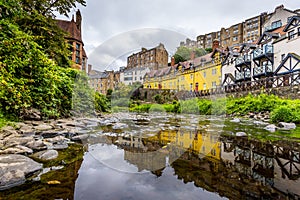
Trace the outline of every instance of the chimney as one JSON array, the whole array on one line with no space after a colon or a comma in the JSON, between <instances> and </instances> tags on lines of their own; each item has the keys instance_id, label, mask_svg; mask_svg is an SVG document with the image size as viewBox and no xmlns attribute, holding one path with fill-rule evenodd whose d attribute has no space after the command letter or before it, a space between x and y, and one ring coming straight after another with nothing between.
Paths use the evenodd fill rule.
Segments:
<instances>
[{"instance_id":1,"label":"chimney","mask_svg":"<svg viewBox=\"0 0 300 200\"><path fill-rule=\"evenodd\" d=\"M213 42L212 49L213 51L218 48L219 48L219 40L215 39Z\"/></svg>"},{"instance_id":2,"label":"chimney","mask_svg":"<svg viewBox=\"0 0 300 200\"><path fill-rule=\"evenodd\" d=\"M92 65L90 64L88 64L88 73L89 75L92 69Z\"/></svg>"},{"instance_id":3,"label":"chimney","mask_svg":"<svg viewBox=\"0 0 300 200\"><path fill-rule=\"evenodd\" d=\"M81 14L79 8L76 12L76 25L79 31L80 30L81 32L81 27L82 19Z\"/></svg>"},{"instance_id":4,"label":"chimney","mask_svg":"<svg viewBox=\"0 0 300 200\"><path fill-rule=\"evenodd\" d=\"M276 7L275 10L280 9L284 9L284 5L283 4L281 5Z\"/></svg>"},{"instance_id":5,"label":"chimney","mask_svg":"<svg viewBox=\"0 0 300 200\"><path fill-rule=\"evenodd\" d=\"M195 59L195 51L193 50L190 55L190 59L193 60Z\"/></svg>"},{"instance_id":6,"label":"chimney","mask_svg":"<svg viewBox=\"0 0 300 200\"><path fill-rule=\"evenodd\" d=\"M171 58L171 66L174 66L175 64L175 59L173 55Z\"/></svg>"}]
</instances>

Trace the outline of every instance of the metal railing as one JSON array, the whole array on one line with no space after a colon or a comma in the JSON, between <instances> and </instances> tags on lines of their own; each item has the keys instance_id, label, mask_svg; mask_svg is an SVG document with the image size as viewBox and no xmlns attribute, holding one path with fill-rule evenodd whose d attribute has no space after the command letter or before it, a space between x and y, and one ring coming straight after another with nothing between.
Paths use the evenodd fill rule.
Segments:
<instances>
[{"instance_id":1,"label":"metal railing","mask_svg":"<svg viewBox=\"0 0 300 200\"><path fill-rule=\"evenodd\" d=\"M270 64L264 64L266 65L257 66L253 68L253 75L255 76L263 74L265 74L273 72L273 66Z\"/></svg>"},{"instance_id":2,"label":"metal railing","mask_svg":"<svg viewBox=\"0 0 300 200\"><path fill-rule=\"evenodd\" d=\"M273 53L273 45L267 44L265 45L261 48L256 48L258 49L253 50L253 58L256 58L262 55L270 53Z\"/></svg>"}]
</instances>

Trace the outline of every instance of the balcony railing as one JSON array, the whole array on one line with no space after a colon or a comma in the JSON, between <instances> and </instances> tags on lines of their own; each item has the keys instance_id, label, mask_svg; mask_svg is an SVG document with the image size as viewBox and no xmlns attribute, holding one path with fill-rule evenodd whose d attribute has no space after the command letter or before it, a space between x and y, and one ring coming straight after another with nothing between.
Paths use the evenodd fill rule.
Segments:
<instances>
[{"instance_id":1,"label":"balcony railing","mask_svg":"<svg viewBox=\"0 0 300 200\"><path fill-rule=\"evenodd\" d=\"M238 80L244 79L244 73L242 72L236 71L235 74L235 79Z\"/></svg>"},{"instance_id":2,"label":"balcony railing","mask_svg":"<svg viewBox=\"0 0 300 200\"><path fill-rule=\"evenodd\" d=\"M257 66L259 67L254 67L253 72L253 74L254 76L259 75L270 73L274 72L273 71L273 68L271 64L265 64L267 65Z\"/></svg>"},{"instance_id":3,"label":"balcony railing","mask_svg":"<svg viewBox=\"0 0 300 200\"><path fill-rule=\"evenodd\" d=\"M265 45L261 48L255 49L253 52L253 58L256 58L262 55L267 54L273 53L273 45L268 45L270 44L266 45Z\"/></svg>"},{"instance_id":4,"label":"balcony railing","mask_svg":"<svg viewBox=\"0 0 300 200\"><path fill-rule=\"evenodd\" d=\"M235 79L238 80L242 80L251 78L251 74L250 70L240 72L236 70L235 73Z\"/></svg>"},{"instance_id":5,"label":"balcony railing","mask_svg":"<svg viewBox=\"0 0 300 200\"><path fill-rule=\"evenodd\" d=\"M238 57L236 60L236 65L238 65L245 62L251 62L251 56L249 55L245 55Z\"/></svg>"}]
</instances>

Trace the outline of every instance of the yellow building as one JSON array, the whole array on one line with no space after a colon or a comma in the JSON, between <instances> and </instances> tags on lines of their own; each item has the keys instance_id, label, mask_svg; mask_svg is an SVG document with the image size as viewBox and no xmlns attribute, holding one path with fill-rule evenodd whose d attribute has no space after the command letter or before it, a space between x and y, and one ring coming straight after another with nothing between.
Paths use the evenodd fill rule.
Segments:
<instances>
[{"instance_id":1,"label":"yellow building","mask_svg":"<svg viewBox=\"0 0 300 200\"><path fill-rule=\"evenodd\" d=\"M222 60L224 56L223 50L218 48L218 41L214 41L217 43L212 53L190 60L177 64L173 66L164 68L159 70L153 70L146 74L144 78L144 88L157 89L167 89L179 91L186 91L197 92L203 90L215 89L219 85L221 85L221 66Z\"/></svg>"}]
</instances>

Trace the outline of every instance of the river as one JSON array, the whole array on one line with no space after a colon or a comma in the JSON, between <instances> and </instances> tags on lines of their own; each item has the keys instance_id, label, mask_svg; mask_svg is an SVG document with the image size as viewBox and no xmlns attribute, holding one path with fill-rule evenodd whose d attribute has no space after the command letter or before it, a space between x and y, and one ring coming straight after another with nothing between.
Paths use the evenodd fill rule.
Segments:
<instances>
[{"instance_id":1,"label":"river","mask_svg":"<svg viewBox=\"0 0 300 200\"><path fill-rule=\"evenodd\" d=\"M138 114L132 113L117 113L108 117L97 126L87 128L84 132L89 134L87 138L81 141L85 148L83 158L69 166L64 168L64 174L59 176L70 176L70 178L60 185L36 189L35 183L29 183L4 192L4 198L6 194L9 199L13 199L12 192L19 194L29 194L33 197L39 199L38 193L43 192L44 198L55 199L133 199L142 199L146 200L161 199L169 200L183 199L300 199L299 183L300 171L300 154L299 141L291 136L299 134L299 127L292 131L282 130L271 132L264 129L267 123L253 120L243 119L239 121L231 121L222 117L191 115L179 115L163 113ZM58 169L53 175L62 172Z\"/></svg>"}]
</instances>

